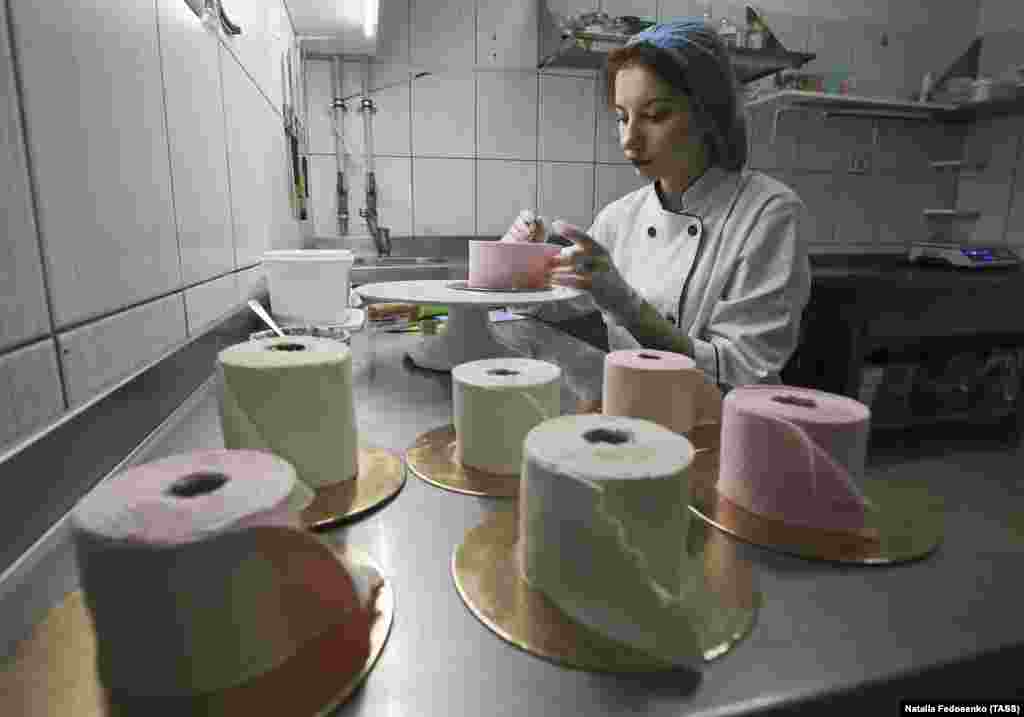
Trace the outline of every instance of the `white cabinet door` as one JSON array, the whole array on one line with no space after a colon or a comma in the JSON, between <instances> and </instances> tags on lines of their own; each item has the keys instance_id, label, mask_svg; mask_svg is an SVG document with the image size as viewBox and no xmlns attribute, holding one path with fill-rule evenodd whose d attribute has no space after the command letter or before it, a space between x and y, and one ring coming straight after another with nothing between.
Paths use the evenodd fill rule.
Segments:
<instances>
[{"instance_id":1,"label":"white cabinet door","mask_svg":"<svg viewBox=\"0 0 1024 717\"><path fill-rule=\"evenodd\" d=\"M14 0L10 4L24 91L23 99L37 196L38 224L45 253L56 322L60 326L123 307L181 287L180 261L175 229L155 4L151 3L45 2Z\"/></svg>"},{"instance_id":2,"label":"white cabinet door","mask_svg":"<svg viewBox=\"0 0 1024 717\"><path fill-rule=\"evenodd\" d=\"M207 30L183 0L158 0L161 51L166 92L167 118L178 238L181 249L182 274L185 285L192 285L233 269L234 256L229 198L224 119L217 36Z\"/></svg>"},{"instance_id":3,"label":"white cabinet door","mask_svg":"<svg viewBox=\"0 0 1024 717\"><path fill-rule=\"evenodd\" d=\"M5 233L0 238L0 343L0 349L45 333L49 328L39 248L33 213L17 93L8 42L8 20L5 6L0 4L0 85L3 89L2 114L0 118L0 164L3 168L3 181L0 185L0 210L6 221Z\"/></svg>"}]
</instances>

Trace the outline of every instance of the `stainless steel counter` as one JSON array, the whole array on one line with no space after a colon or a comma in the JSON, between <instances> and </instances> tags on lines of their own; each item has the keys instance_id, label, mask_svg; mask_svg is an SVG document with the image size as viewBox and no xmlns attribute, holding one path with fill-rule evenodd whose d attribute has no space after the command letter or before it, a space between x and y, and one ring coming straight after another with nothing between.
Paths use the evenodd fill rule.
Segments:
<instances>
[{"instance_id":1,"label":"stainless steel counter","mask_svg":"<svg viewBox=\"0 0 1024 717\"><path fill-rule=\"evenodd\" d=\"M361 691L338 714L401 717L483 715L738 714L771 713L846 692L842 705L890 705L883 714L897 714L900 697L933 698L945 693L984 699L1020 694L1019 667L1024 625L1020 617L1024 535L1021 518L1020 450L967 446L940 456L873 460L868 477L879 480L927 479L947 502L946 542L926 561L886 568L852 568L804 561L744 545L743 554L755 562L765 602L752 635L725 657L707 666L698 684L684 675L625 677L568 670L525 653L499 639L473 617L456 594L449 569L452 552L465 533L493 511L510 509L510 501L474 498L441 490L410 476L398 499L332 536L366 547L392 579L396 595L396 623L380 661ZM424 431L451 422L451 377L415 368L403 355L418 336L361 333L354 337L356 397L361 439L372 445L403 452ZM75 585L74 565L64 527L59 527L0 589L0 641L9 655L17 638ZM222 446L214 384L207 383L133 459L139 463L181 451ZM500 324L498 334L542 359L573 355L578 365L601 359L599 353L535 321ZM913 673L951 661L953 666L915 678ZM566 383L562 404L570 410L575 397ZM1002 648L996 657L973 663L971 658Z\"/></svg>"}]
</instances>

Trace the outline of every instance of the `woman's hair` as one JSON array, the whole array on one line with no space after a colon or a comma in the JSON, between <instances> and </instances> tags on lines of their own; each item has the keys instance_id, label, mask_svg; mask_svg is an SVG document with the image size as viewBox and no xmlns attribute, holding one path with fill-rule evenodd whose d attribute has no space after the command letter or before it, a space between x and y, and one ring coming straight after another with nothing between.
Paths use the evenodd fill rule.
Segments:
<instances>
[{"instance_id":1,"label":"woman's hair","mask_svg":"<svg viewBox=\"0 0 1024 717\"><path fill-rule=\"evenodd\" d=\"M664 48L641 38L648 33L641 33L639 41L610 51L607 58L606 76L607 106L614 110L616 76L622 69L639 66L647 68L676 91L690 99L691 113L708 151L709 164L736 171L746 164L748 148L745 118L740 105L736 79L728 51L715 32L702 22L675 26L679 29L666 42L672 45ZM661 43L664 34L657 36Z\"/></svg>"}]
</instances>

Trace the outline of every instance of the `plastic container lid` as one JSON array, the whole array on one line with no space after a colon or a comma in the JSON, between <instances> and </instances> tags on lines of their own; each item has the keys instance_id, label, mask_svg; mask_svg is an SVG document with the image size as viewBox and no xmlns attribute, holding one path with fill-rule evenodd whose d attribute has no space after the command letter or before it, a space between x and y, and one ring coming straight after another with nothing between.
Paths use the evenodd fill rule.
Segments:
<instances>
[{"instance_id":1,"label":"plastic container lid","mask_svg":"<svg viewBox=\"0 0 1024 717\"><path fill-rule=\"evenodd\" d=\"M349 250L275 250L264 252L263 261L278 262L306 262L310 261L327 262L343 261L350 262L354 260L354 253Z\"/></svg>"}]
</instances>

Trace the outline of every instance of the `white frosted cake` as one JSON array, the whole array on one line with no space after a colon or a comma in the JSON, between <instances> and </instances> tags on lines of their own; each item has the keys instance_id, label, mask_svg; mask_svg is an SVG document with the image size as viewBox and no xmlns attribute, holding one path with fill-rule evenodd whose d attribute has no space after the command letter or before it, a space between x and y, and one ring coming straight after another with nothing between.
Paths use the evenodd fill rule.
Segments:
<instances>
[{"instance_id":1,"label":"white frosted cake","mask_svg":"<svg viewBox=\"0 0 1024 717\"><path fill-rule=\"evenodd\" d=\"M593 415L572 415L549 420L533 429L526 437L519 511L519 560L522 577L556 604L570 618L610 638L672 664L694 666L702 661L697 629L708 594L702 561L688 555L686 544L690 522L688 469L694 450L686 438L652 422L634 418Z\"/></svg>"},{"instance_id":2,"label":"white frosted cake","mask_svg":"<svg viewBox=\"0 0 1024 717\"><path fill-rule=\"evenodd\" d=\"M469 467L499 475L518 475L521 469L523 440L528 432L542 421L560 415L560 389L561 369L555 364L524 358L499 358L468 362L456 366L452 373L454 422L456 431L456 460Z\"/></svg>"}]
</instances>

